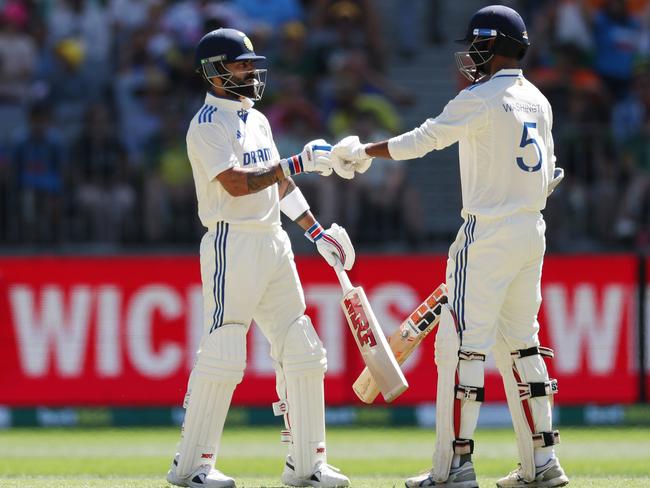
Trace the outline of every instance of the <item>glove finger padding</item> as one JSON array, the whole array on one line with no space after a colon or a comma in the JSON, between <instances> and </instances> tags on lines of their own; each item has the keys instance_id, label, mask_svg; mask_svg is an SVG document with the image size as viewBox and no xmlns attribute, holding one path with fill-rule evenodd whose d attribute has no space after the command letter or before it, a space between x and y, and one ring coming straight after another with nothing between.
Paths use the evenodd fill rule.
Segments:
<instances>
[{"instance_id":1,"label":"glove finger padding","mask_svg":"<svg viewBox=\"0 0 650 488\"><path fill-rule=\"evenodd\" d=\"M340 177L344 179L353 179L355 174L354 163L346 161L332 153L331 152L330 158L334 172Z\"/></svg>"},{"instance_id":2,"label":"glove finger padding","mask_svg":"<svg viewBox=\"0 0 650 488\"><path fill-rule=\"evenodd\" d=\"M333 154L347 161L355 161L361 159L367 158L365 151L365 144L362 144L357 135L347 136L337 143L332 149Z\"/></svg>"},{"instance_id":3,"label":"glove finger padding","mask_svg":"<svg viewBox=\"0 0 650 488\"><path fill-rule=\"evenodd\" d=\"M335 265L337 260L341 262L345 270L350 270L355 262L355 251L350 239L345 229L334 223L330 228L325 231L322 237L316 242L318 251L332 267Z\"/></svg>"},{"instance_id":4,"label":"glove finger padding","mask_svg":"<svg viewBox=\"0 0 650 488\"><path fill-rule=\"evenodd\" d=\"M353 170L359 173L365 173L369 168L370 167L373 160L372 158L366 158L368 159L364 159L358 160L353 162Z\"/></svg>"}]
</instances>

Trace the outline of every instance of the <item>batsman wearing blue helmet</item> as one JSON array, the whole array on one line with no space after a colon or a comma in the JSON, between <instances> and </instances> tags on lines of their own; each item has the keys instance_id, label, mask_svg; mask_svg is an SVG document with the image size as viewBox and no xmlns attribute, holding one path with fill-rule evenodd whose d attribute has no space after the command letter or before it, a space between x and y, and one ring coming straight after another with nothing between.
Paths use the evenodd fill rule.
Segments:
<instances>
[{"instance_id":1,"label":"batsman wearing blue helmet","mask_svg":"<svg viewBox=\"0 0 650 488\"><path fill-rule=\"evenodd\" d=\"M492 351L502 377L517 439L520 467L496 482L500 488L529 487L554 487L566 485L568 480L553 449L560 439L558 431L552 429L552 397L557 391L557 382L549 378L544 359L553 356L553 352L539 344L537 316L541 302L541 276L545 245L545 223L541 213L548 196L563 177L562 169L555 167L551 106L539 90L525 78L518 64L530 46L526 26L517 12L505 6L488 6L474 13L463 40L470 48L456 54L458 68L473 84L450 101L439 116L429 119L413 130L379 143L362 144L356 136L346 137L333 148L332 154L342 159L344 168L362 172L368 169L374 156L407 161L458 142L463 207L461 214L464 221L449 251L446 274L450 305L443 310L435 342L435 358L438 374L436 414L436 443L432 471L406 480L406 487L441 486L459 488L478 488L472 458L475 430L484 393L484 368L486 355Z\"/></svg>"},{"instance_id":2,"label":"batsman wearing blue helmet","mask_svg":"<svg viewBox=\"0 0 650 488\"><path fill-rule=\"evenodd\" d=\"M305 311L305 301L288 236L281 226L280 211L300 225L330 266L340 261L345 269L351 269L355 258L354 250L345 230L334 223L327 231L316 221L307 202L290 177L303 172L315 172L325 176L331 174L330 146L323 140L309 141L300 154L281 160L268 121L253 105L264 93L266 70L256 68L254 63L265 59L254 52L250 39L238 30L223 28L205 34L196 48L195 65L207 91L204 103L190 123L187 135L187 150L196 188L200 220L207 229L199 247L203 293L203 331L195 363L189 378L184 404L185 414L181 439L166 480L174 485L195 488L235 487L235 480L215 468L224 423L235 387L241 382L246 364L246 336L253 318L269 342L276 372L276 388L280 400L273 405L275 414L284 417L286 427L282 432L282 440L290 446L281 479L285 485L330 488L348 486L349 479L327 463L325 433L323 381L327 363L325 349Z\"/></svg>"}]
</instances>

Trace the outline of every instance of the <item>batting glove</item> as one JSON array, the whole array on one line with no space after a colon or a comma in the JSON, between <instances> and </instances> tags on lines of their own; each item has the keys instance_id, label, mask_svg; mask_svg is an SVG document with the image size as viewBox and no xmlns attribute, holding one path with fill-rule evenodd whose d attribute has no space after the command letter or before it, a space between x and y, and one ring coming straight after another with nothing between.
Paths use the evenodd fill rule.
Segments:
<instances>
[{"instance_id":1,"label":"batting glove","mask_svg":"<svg viewBox=\"0 0 650 488\"><path fill-rule=\"evenodd\" d=\"M549 196L564 178L564 171L562 168L556 167L554 171L554 175L553 179L549 182L547 193L547 196Z\"/></svg>"},{"instance_id":2,"label":"batting glove","mask_svg":"<svg viewBox=\"0 0 650 488\"><path fill-rule=\"evenodd\" d=\"M304 147L301 153L280 161L280 165L286 177L305 172L315 172L327 177L333 172L330 156L332 146L323 139L317 139L307 143Z\"/></svg>"},{"instance_id":3,"label":"batting glove","mask_svg":"<svg viewBox=\"0 0 650 488\"><path fill-rule=\"evenodd\" d=\"M346 230L335 223L326 231L317 221L305 234L307 238L316 244L318 252L320 253L330 266L335 266L337 262L341 262L345 270L350 270L354 264L355 258L355 251Z\"/></svg>"},{"instance_id":4,"label":"batting glove","mask_svg":"<svg viewBox=\"0 0 650 488\"><path fill-rule=\"evenodd\" d=\"M332 149L332 155L337 157L343 160L343 168L347 171L352 170L363 174L370 166L372 162L372 158L368 156L365 150L366 144L361 143L357 135L346 137L337 143Z\"/></svg>"}]
</instances>

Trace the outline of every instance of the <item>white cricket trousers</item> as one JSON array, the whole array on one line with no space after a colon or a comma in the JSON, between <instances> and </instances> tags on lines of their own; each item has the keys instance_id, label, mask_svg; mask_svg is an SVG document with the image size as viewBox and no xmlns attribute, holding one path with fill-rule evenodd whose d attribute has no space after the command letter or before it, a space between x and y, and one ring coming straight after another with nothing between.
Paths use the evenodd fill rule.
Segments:
<instances>
[{"instance_id":1,"label":"white cricket trousers","mask_svg":"<svg viewBox=\"0 0 650 488\"><path fill-rule=\"evenodd\" d=\"M502 333L511 350L539 345L537 316L541 303L541 276L545 245L545 223L540 212L520 212L506 217L494 218L467 215L449 251L446 273L446 282L449 293L449 299L458 320L462 349L488 354L495 342L497 333Z\"/></svg>"},{"instance_id":2,"label":"white cricket trousers","mask_svg":"<svg viewBox=\"0 0 650 488\"><path fill-rule=\"evenodd\" d=\"M202 237L200 254L204 316L203 340L212 332L225 324L242 324L248 327L253 318L271 344L271 355L276 361L281 353L288 327L305 312L304 296L297 272L288 234L279 226L264 226L233 224L219 222Z\"/></svg>"}]
</instances>

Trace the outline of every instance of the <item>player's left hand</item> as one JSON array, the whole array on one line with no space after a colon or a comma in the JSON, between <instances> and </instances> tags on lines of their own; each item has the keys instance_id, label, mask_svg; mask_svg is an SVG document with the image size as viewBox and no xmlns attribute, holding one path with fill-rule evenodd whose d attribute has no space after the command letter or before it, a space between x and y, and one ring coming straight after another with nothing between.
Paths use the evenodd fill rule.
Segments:
<instances>
[{"instance_id":1,"label":"player's left hand","mask_svg":"<svg viewBox=\"0 0 650 488\"><path fill-rule=\"evenodd\" d=\"M554 171L554 175L553 179L549 182L547 193L548 197L560 183L563 180L564 176L564 171L562 168L556 167Z\"/></svg>"},{"instance_id":2,"label":"player's left hand","mask_svg":"<svg viewBox=\"0 0 650 488\"><path fill-rule=\"evenodd\" d=\"M355 262L355 251L350 239L345 229L334 222L330 228L321 232L313 237L307 234L306 235L315 242L318 251L330 266L335 266L337 262L341 262L345 270L350 270Z\"/></svg>"}]
</instances>

